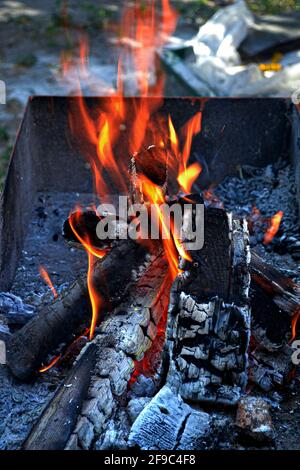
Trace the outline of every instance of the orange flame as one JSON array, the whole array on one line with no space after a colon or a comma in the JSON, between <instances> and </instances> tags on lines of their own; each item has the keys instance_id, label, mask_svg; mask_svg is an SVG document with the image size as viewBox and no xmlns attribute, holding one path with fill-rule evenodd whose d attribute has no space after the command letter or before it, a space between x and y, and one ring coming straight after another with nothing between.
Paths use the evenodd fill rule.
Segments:
<instances>
[{"instance_id":1,"label":"orange flame","mask_svg":"<svg viewBox=\"0 0 300 470\"><path fill-rule=\"evenodd\" d=\"M78 97L70 102L69 125L72 133L80 143L82 152L90 164L93 176L95 192L98 196L111 194L112 182L118 193L128 193L129 182L128 169L128 157L152 145L165 149L161 158L166 158L167 169L173 171L182 189L187 193L202 169L198 163L187 167L193 137L201 130L201 112L197 113L183 128L181 134L181 146L170 116L168 121L156 112L162 104L162 98L145 99L151 95L163 96L164 77L157 66L156 51L163 46L176 27L177 15L170 5L168 0L162 0L160 13L156 9L154 0L144 2L137 0L134 5L125 9L120 30L121 43L123 47L118 66L117 90L101 104L101 109L89 109L81 91L80 82L89 75L88 64L88 45L86 37L82 36L78 60L67 57L63 57L63 69L65 76L77 67ZM93 337L99 310L102 301L93 285L93 267L95 258L101 258L105 253L95 249L88 238L79 236L75 228L75 214L71 214L70 219L71 228L86 250L88 257L88 268L87 279L92 308L92 321L89 338ZM178 255L191 260L171 226L171 236L162 240L173 279L178 273ZM145 200L154 204L163 233L167 232L166 222L159 207L164 201L164 194L161 188L146 178L142 178ZM140 99L123 100L126 84L124 76L128 77L133 72Z\"/></svg>"},{"instance_id":2,"label":"orange flame","mask_svg":"<svg viewBox=\"0 0 300 470\"><path fill-rule=\"evenodd\" d=\"M297 331L297 327L298 321L300 317L300 309L298 309L295 313L293 317L292 318L292 326L291 330L292 334L291 339L290 341L292 342L296 337Z\"/></svg>"},{"instance_id":3,"label":"orange flame","mask_svg":"<svg viewBox=\"0 0 300 470\"><path fill-rule=\"evenodd\" d=\"M69 219L69 223L72 230L86 251L88 256L88 263L87 282L88 290L92 308L92 316L89 334L89 338L92 339L93 338L95 329L97 324L100 308L102 304L102 299L98 292L93 284L93 268L96 258L103 258L106 254L108 250L103 250L95 248L90 241L87 232L82 238L78 233L75 227L75 223L78 219L82 212L80 208L77 208L74 212L70 214Z\"/></svg>"},{"instance_id":4,"label":"orange flame","mask_svg":"<svg viewBox=\"0 0 300 470\"><path fill-rule=\"evenodd\" d=\"M51 369L60 359L61 358L61 354L57 356L56 356L52 359L48 365L43 367L38 370L39 373L43 373Z\"/></svg>"},{"instance_id":5,"label":"orange flame","mask_svg":"<svg viewBox=\"0 0 300 470\"><path fill-rule=\"evenodd\" d=\"M193 163L187 168L181 172L179 174L177 179L181 187L184 191L186 193L190 193L192 187L202 170L201 165L197 163Z\"/></svg>"},{"instance_id":6,"label":"orange flame","mask_svg":"<svg viewBox=\"0 0 300 470\"><path fill-rule=\"evenodd\" d=\"M279 211L271 218L270 225L266 232L263 240L264 244L269 244L277 233L279 229L282 218L284 214L283 211Z\"/></svg>"},{"instance_id":7,"label":"orange flame","mask_svg":"<svg viewBox=\"0 0 300 470\"><path fill-rule=\"evenodd\" d=\"M166 221L165 216L160 206L165 202L165 198L162 189L143 175L140 175L139 180L141 184L143 194L146 202L151 204L155 211L157 219L160 223L162 240L166 257L168 261L170 272L173 280L181 272L178 267L178 254L191 262L191 257L185 250L175 232L173 224L169 227L168 221Z\"/></svg>"},{"instance_id":8,"label":"orange flame","mask_svg":"<svg viewBox=\"0 0 300 470\"><path fill-rule=\"evenodd\" d=\"M41 276L44 280L51 290L54 297L54 298L58 297L58 294L52 282L48 273L45 268L41 265L39 268L39 271Z\"/></svg>"}]
</instances>

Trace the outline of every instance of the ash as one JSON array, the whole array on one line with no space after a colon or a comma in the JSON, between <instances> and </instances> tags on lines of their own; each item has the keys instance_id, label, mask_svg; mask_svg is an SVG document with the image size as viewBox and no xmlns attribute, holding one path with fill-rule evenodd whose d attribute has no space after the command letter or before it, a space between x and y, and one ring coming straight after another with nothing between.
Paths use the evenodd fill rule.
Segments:
<instances>
[{"instance_id":1,"label":"ash","mask_svg":"<svg viewBox=\"0 0 300 470\"><path fill-rule=\"evenodd\" d=\"M299 211L297 205L297 192L293 165L281 162L260 169L255 167L244 166L239 170L240 175L235 177L227 177L213 192L214 198L207 201L208 204L218 206L221 202L225 209L238 217L244 217L248 220L249 226L251 248L255 247L266 260L274 263L282 270L296 281L300 281L300 236ZM264 245L263 240L270 218L279 211L283 211L283 216L279 230L270 244Z\"/></svg>"},{"instance_id":2,"label":"ash","mask_svg":"<svg viewBox=\"0 0 300 470\"><path fill-rule=\"evenodd\" d=\"M76 204L87 206L93 201L94 196L90 194L83 195L78 193L49 193L38 194L30 225L12 289L12 293L21 297L23 301L34 306L38 306L42 302L52 301L52 294L49 288L39 273L39 267L44 265L56 289L59 293L70 284L81 273L87 270L87 259L85 251L69 247L62 236L62 224Z\"/></svg>"}]
</instances>

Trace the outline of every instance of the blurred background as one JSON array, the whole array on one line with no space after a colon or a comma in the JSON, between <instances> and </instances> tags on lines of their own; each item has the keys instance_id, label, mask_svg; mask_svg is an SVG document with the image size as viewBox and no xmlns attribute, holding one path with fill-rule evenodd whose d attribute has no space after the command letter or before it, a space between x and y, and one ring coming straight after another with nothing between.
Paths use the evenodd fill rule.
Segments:
<instances>
[{"instance_id":1,"label":"blurred background","mask_svg":"<svg viewBox=\"0 0 300 470\"><path fill-rule=\"evenodd\" d=\"M178 14L176 30L163 50L155 51L166 76L165 94L169 96L189 95L208 96L293 96L297 99L300 81L300 0L225 1L201 0L172 0L171 4ZM88 62L90 73L84 84L84 94L109 95L116 87L118 58L122 41L122 11L135 2L107 0L68 1L50 0L0 0L0 79L6 84L6 104L0 104L0 191L2 186L10 154L28 97L33 94L48 95L61 95L76 94L76 87L71 73L64 74L68 58L75 57ZM136 91L133 78L127 76L125 91L126 95L135 95ZM85 50L79 51L79 39L84 36L86 41ZM147 1L141 3L141 8L147 8Z\"/></svg>"}]
</instances>

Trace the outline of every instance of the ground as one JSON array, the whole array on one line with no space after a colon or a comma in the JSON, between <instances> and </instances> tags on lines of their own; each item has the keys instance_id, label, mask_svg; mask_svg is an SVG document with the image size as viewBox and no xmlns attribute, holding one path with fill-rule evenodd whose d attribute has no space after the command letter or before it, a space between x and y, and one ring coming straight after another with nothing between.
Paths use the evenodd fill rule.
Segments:
<instances>
[{"instance_id":1,"label":"ground","mask_svg":"<svg viewBox=\"0 0 300 470\"><path fill-rule=\"evenodd\" d=\"M7 90L7 106L0 105L0 191L2 187L7 166L15 139L17 129L20 123L28 97L33 94L64 94L72 92L71 88L66 89L59 80L60 72L60 61L62 53L67 54L74 49L79 32L84 31L90 37L92 64L97 74L105 82L111 85L116 72L117 50L111 46L111 39L118 35L118 22L122 9L129 1L90 0L79 2L75 0L64 1L60 0L26 0L18 1L2 0L0 7L0 79L5 81ZM210 0L175 0L171 2L180 14L178 28L191 36L203 22L213 14L219 6L230 3L230 1ZM300 7L300 0L269 0L257 1L249 0L249 4L254 11L259 13L288 11Z\"/></svg>"}]
</instances>

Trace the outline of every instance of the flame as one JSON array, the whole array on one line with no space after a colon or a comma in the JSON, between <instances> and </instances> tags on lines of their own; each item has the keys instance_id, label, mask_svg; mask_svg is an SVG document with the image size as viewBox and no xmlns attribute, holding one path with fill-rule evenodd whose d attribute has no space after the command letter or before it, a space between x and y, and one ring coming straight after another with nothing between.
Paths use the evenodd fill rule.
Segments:
<instances>
[{"instance_id":1,"label":"flame","mask_svg":"<svg viewBox=\"0 0 300 470\"><path fill-rule=\"evenodd\" d=\"M291 330L292 334L290 342L294 341L294 340L296 337L297 331L297 327L298 321L300 317L300 307L295 313L292 318L292 326Z\"/></svg>"},{"instance_id":2,"label":"flame","mask_svg":"<svg viewBox=\"0 0 300 470\"><path fill-rule=\"evenodd\" d=\"M92 339L93 338L98 319L100 309L103 301L97 290L93 284L93 269L96 258L101 259L107 254L107 250L103 250L93 247L91 242L87 233L82 238L79 234L75 227L75 223L81 215L82 211L78 206L76 211L72 212L69 217L69 223L72 230L75 235L81 243L87 253L88 257L88 263L87 282L88 290L92 308L92 316L89 334L89 338Z\"/></svg>"},{"instance_id":3,"label":"flame","mask_svg":"<svg viewBox=\"0 0 300 470\"><path fill-rule=\"evenodd\" d=\"M284 214L283 211L279 211L271 218L270 225L266 232L263 240L264 244L269 244L277 233L279 229L282 218Z\"/></svg>"},{"instance_id":4,"label":"flame","mask_svg":"<svg viewBox=\"0 0 300 470\"><path fill-rule=\"evenodd\" d=\"M53 367L60 359L61 358L61 354L57 356L56 356L52 359L48 365L43 367L38 370L39 373L43 373L47 371Z\"/></svg>"},{"instance_id":5,"label":"flame","mask_svg":"<svg viewBox=\"0 0 300 470\"><path fill-rule=\"evenodd\" d=\"M81 89L81 82L90 76L88 56L89 49L86 36L81 36L79 53L77 59L65 55L62 59L62 69L66 79L70 73L74 78L74 69L77 69L76 81L78 88L76 99L70 101L69 124L70 130L79 143L82 153L89 163L92 171L95 192L98 196L111 194L112 182L118 193L127 193L130 185L128 170L129 157L153 145L164 150L158 158L163 158L168 172L173 172L183 190L188 193L201 170L200 164L194 164L188 167L188 162L193 136L201 131L201 112L198 113L189 120L181 130L179 140L171 119L163 117L157 112L162 103L162 98L147 100L150 95L163 96L164 77L157 65L156 51L164 45L171 33L175 30L177 15L167 0L161 0L161 11L155 8L155 1L151 0L144 2L137 0L134 5L126 8L121 23L120 34L122 49L121 56L118 62L118 72L117 89L101 105L98 109L89 109ZM159 204L165 203L165 195L162 189L147 178L140 175L145 202L154 204L163 235L163 244L173 278L179 273L178 264L179 255L186 259L192 259L185 251L172 226L170 236ZM88 258L87 282L92 308L92 318L89 338L93 337L102 301L93 285L93 269L95 258L100 258L106 254L94 248L87 236L80 237L75 228L76 213L72 213L69 220L71 228L87 252ZM139 99L131 98L127 101L123 98L130 75L134 78Z\"/></svg>"},{"instance_id":6,"label":"flame","mask_svg":"<svg viewBox=\"0 0 300 470\"><path fill-rule=\"evenodd\" d=\"M180 172L177 179L181 187L184 191L186 194L190 192L192 187L202 170L201 165L197 163L193 163L189 167L185 168L181 173Z\"/></svg>"},{"instance_id":7,"label":"flame","mask_svg":"<svg viewBox=\"0 0 300 470\"><path fill-rule=\"evenodd\" d=\"M41 276L44 280L51 290L54 297L55 299L58 295L57 292L52 282L48 273L44 267L44 266L41 265L39 268L39 271Z\"/></svg>"},{"instance_id":8,"label":"flame","mask_svg":"<svg viewBox=\"0 0 300 470\"><path fill-rule=\"evenodd\" d=\"M145 175L140 175L139 180L141 184L142 192L146 203L150 203L154 209L156 214L156 217L159 222L161 230L161 234L165 255L168 262L172 280L181 272L178 267L178 261L179 263L178 255L182 256L185 259L191 261L191 257L184 249L184 248L176 234L172 223L170 228L168 222L165 219L165 215L160 206L165 203L165 197L161 188L148 179Z\"/></svg>"}]
</instances>

